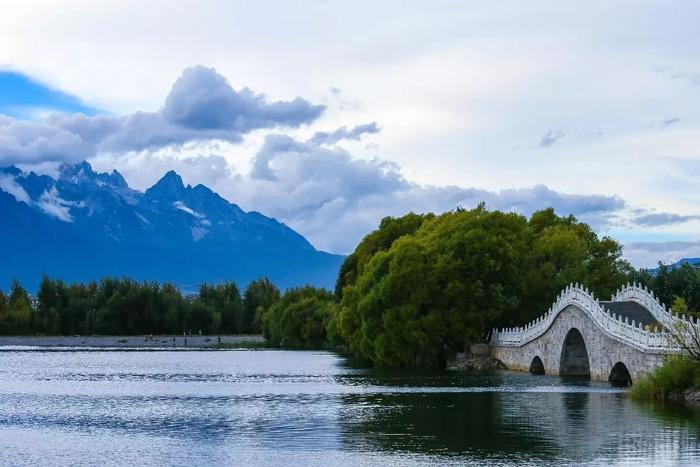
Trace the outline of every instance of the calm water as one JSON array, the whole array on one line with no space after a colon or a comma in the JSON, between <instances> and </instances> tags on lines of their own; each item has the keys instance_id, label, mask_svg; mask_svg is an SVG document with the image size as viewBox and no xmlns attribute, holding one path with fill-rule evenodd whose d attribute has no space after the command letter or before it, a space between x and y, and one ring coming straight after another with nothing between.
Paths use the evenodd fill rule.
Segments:
<instances>
[{"instance_id":1,"label":"calm water","mask_svg":"<svg viewBox=\"0 0 700 467\"><path fill-rule=\"evenodd\" d=\"M505 372L488 375L383 373L347 368L342 358L325 352L248 351L192 352L68 352L0 351L0 465L291 465L425 465L429 464L546 465L700 465L700 418L691 412L663 410L630 402L625 393L603 384L564 382L558 378Z\"/></svg>"}]
</instances>

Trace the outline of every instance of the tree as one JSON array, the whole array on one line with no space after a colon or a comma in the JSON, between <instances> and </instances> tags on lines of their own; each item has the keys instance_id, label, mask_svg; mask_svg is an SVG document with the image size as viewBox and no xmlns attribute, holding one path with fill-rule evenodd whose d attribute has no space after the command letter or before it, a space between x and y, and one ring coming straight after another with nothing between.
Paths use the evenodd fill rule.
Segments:
<instances>
[{"instance_id":1,"label":"tree","mask_svg":"<svg viewBox=\"0 0 700 467\"><path fill-rule=\"evenodd\" d=\"M482 204L472 210L460 209L437 216L418 216L411 214L405 219L385 219L376 231L366 236L342 268L336 292L340 294L340 307L328 326L329 337L335 341L342 339L353 353L377 365L393 367L441 365L450 354L461 351L465 343L484 340L493 326L522 324L545 311L562 287L572 281L589 283L598 295L609 294L624 281L630 268L621 258L621 246L607 237L601 239L585 224L578 222L573 216L559 217L550 209L535 213L529 220L520 215L487 210Z\"/></svg>"},{"instance_id":2,"label":"tree","mask_svg":"<svg viewBox=\"0 0 700 467\"><path fill-rule=\"evenodd\" d=\"M491 213L480 207L474 210L453 212L426 220L413 235L404 235L395 240L387 250L375 253L367 263L358 267L360 273L356 282L344 286L337 327L352 352L381 366L432 366L443 364L445 347L452 351L460 349L466 339L481 339L489 324L497 320L516 305L523 291L518 276L526 267L526 221L521 216L497 212Z\"/></svg>"},{"instance_id":3,"label":"tree","mask_svg":"<svg viewBox=\"0 0 700 467\"><path fill-rule=\"evenodd\" d=\"M680 265L667 265L659 262L657 269L652 271L645 269L633 270L628 274L627 281L637 283L652 289L661 302L672 306L681 298L685 304L685 310L688 314L692 315L700 310L700 270L696 270L688 262Z\"/></svg>"},{"instance_id":4,"label":"tree","mask_svg":"<svg viewBox=\"0 0 700 467\"><path fill-rule=\"evenodd\" d=\"M246 288L243 299L244 315L244 327L241 332L252 332L256 333L261 332L261 325L260 320L263 313L280 300L280 291L268 278L262 277L250 283Z\"/></svg>"},{"instance_id":5,"label":"tree","mask_svg":"<svg viewBox=\"0 0 700 467\"><path fill-rule=\"evenodd\" d=\"M378 229L365 236L354 252L346 258L341 267L335 290L336 297L340 300L343 288L347 285L356 282L358 276L362 273L362 269L376 253L388 250L396 239L406 235L412 235L425 221L434 218L433 214L420 215L412 212L399 218L387 217L383 218Z\"/></svg>"},{"instance_id":6,"label":"tree","mask_svg":"<svg viewBox=\"0 0 700 467\"><path fill-rule=\"evenodd\" d=\"M683 297L676 296L671 307L672 314L679 316L688 313L688 307L686 301Z\"/></svg>"},{"instance_id":7,"label":"tree","mask_svg":"<svg viewBox=\"0 0 700 467\"><path fill-rule=\"evenodd\" d=\"M62 281L55 281L44 275L40 283L38 294L39 304L37 312L37 319L35 323L35 331L45 334L58 334L60 328L59 323L60 319L59 312L65 305L67 298L67 293L65 285Z\"/></svg>"},{"instance_id":8,"label":"tree","mask_svg":"<svg viewBox=\"0 0 700 467\"><path fill-rule=\"evenodd\" d=\"M271 345L289 348L318 348L327 345L327 339L326 328L335 308L334 296L330 291L309 286L287 289L280 300L263 313L261 319L263 334L266 339Z\"/></svg>"},{"instance_id":9,"label":"tree","mask_svg":"<svg viewBox=\"0 0 700 467\"><path fill-rule=\"evenodd\" d=\"M0 331L4 334L10 334L17 335L31 333L32 310L28 293L15 278L13 279L9 296L6 301L6 304L1 311L0 320Z\"/></svg>"},{"instance_id":10,"label":"tree","mask_svg":"<svg viewBox=\"0 0 700 467\"><path fill-rule=\"evenodd\" d=\"M233 282L226 282L216 285L205 284L200 287L199 296L199 300L204 305L210 309L210 313L217 311L221 314L220 321L220 331L224 333L240 333L244 325L243 320L243 305L239 287Z\"/></svg>"}]
</instances>

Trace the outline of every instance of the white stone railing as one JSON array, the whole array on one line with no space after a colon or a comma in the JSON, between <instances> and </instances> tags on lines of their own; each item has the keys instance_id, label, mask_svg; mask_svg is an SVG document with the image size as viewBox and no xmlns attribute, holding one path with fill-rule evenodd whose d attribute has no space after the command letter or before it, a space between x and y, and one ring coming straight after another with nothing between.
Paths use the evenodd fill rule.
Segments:
<instances>
[{"instance_id":1,"label":"white stone railing","mask_svg":"<svg viewBox=\"0 0 700 467\"><path fill-rule=\"evenodd\" d=\"M628 285L617 292L613 297L613 301L635 301L649 310L652 314L666 329L657 329L645 330L642 325L607 310L589 290L578 284L571 284L562 291L548 311L543 315L522 327L500 329L493 329L489 345L518 347L526 344L545 334L559 314L569 306L575 306L589 315L603 333L641 350L660 350L677 353L680 349L667 330L680 323L695 327L700 326L700 320L696 323L686 320L684 316L680 318L675 317L648 291L636 285Z\"/></svg>"},{"instance_id":2,"label":"white stone railing","mask_svg":"<svg viewBox=\"0 0 700 467\"><path fill-rule=\"evenodd\" d=\"M666 328L671 328L679 322L679 318L673 316L670 309L667 309L666 305L661 303L658 298L654 296L653 292L640 284L635 283L631 284L628 283L625 287L620 288L611 298L612 301L633 301L641 305L648 310L654 317L658 321ZM685 316L681 319L685 322Z\"/></svg>"}]
</instances>

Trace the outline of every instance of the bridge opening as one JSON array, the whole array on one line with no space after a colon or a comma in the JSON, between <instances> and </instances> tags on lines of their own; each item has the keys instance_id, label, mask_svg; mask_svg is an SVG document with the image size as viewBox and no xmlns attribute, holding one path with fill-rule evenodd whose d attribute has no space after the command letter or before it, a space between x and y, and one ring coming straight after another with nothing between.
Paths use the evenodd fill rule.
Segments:
<instances>
[{"instance_id":1,"label":"bridge opening","mask_svg":"<svg viewBox=\"0 0 700 467\"><path fill-rule=\"evenodd\" d=\"M540 357L539 356L535 356L532 361L530 366L529 371L531 374L540 375L544 375L545 371L543 363Z\"/></svg>"},{"instance_id":2,"label":"bridge opening","mask_svg":"<svg viewBox=\"0 0 700 467\"><path fill-rule=\"evenodd\" d=\"M631 376L626 366L621 362L617 362L613 367L609 376L608 380L613 386L622 387L628 387L632 385L632 381Z\"/></svg>"},{"instance_id":3,"label":"bridge opening","mask_svg":"<svg viewBox=\"0 0 700 467\"><path fill-rule=\"evenodd\" d=\"M572 328L567 334L563 345L560 360L560 367L559 372L560 376L564 376L585 377L590 378L590 368L589 359L585 343L583 337L578 329Z\"/></svg>"}]
</instances>

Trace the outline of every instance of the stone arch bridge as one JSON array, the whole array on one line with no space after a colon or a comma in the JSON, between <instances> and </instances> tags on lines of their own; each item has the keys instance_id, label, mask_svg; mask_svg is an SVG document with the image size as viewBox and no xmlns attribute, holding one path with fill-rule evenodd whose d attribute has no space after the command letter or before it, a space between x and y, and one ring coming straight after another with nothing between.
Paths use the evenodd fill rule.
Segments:
<instances>
[{"instance_id":1,"label":"stone arch bridge","mask_svg":"<svg viewBox=\"0 0 700 467\"><path fill-rule=\"evenodd\" d=\"M541 374L586 377L596 380L606 380L616 384L629 385L661 364L665 355L679 353L681 349L670 336L669 329L689 329L700 325L675 316L648 290L637 285L628 285L620 290L608 301L599 301L585 288L577 284L571 284L562 291L550 309L542 316L523 327L493 330L489 344L492 355L505 364L507 368Z\"/></svg>"}]
</instances>

